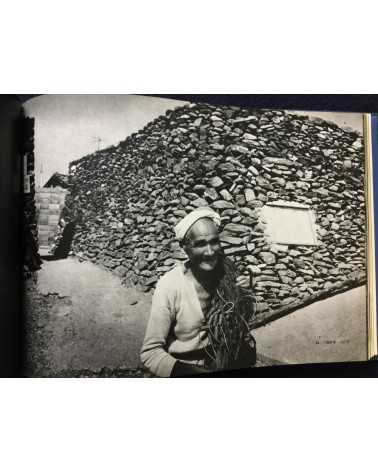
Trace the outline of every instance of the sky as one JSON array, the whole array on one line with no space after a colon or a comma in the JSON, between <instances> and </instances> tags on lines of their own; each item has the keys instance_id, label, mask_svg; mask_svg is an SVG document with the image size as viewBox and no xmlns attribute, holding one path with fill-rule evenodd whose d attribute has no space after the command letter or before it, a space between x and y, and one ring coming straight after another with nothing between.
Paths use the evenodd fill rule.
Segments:
<instances>
[{"instance_id":1,"label":"sky","mask_svg":"<svg viewBox=\"0 0 378 472\"><path fill-rule=\"evenodd\" d=\"M26 115L35 118L35 171L37 185L42 185L56 172L68 174L68 164L72 161L94 152L98 150L98 145L101 149L117 144L131 134L141 129L148 123L167 111L186 103L181 101L151 97L131 95L42 95L32 99L25 103Z\"/></svg>"},{"instance_id":2,"label":"sky","mask_svg":"<svg viewBox=\"0 0 378 472\"><path fill-rule=\"evenodd\" d=\"M25 103L25 108L27 115L35 118L35 171L37 185L43 185L56 172L68 174L68 163L101 149L117 144L131 134L141 129L148 123L169 110L187 103L182 101L152 97L131 95L42 95L32 99ZM335 122L341 126L349 126L362 132L362 115L353 113L305 112L300 112L300 114L315 116Z\"/></svg>"}]
</instances>

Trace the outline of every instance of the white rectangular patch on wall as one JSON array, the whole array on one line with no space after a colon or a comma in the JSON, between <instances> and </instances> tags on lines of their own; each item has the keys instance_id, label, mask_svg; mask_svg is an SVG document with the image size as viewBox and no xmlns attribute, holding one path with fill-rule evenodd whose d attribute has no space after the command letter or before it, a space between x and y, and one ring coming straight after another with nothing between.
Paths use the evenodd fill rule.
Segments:
<instances>
[{"instance_id":1,"label":"white rectangular patch on wall","mask_svg":"<svg viewBox=\"0 0 378 472\"><path fill-rule=\"evenodd\" d=\"M266 224L266 232L273 243L289 245L318 245L315 222L315 214L308 206L294 202L276 202L266 204L262 210L262 216Z\"/></svg>"}]
</instances>

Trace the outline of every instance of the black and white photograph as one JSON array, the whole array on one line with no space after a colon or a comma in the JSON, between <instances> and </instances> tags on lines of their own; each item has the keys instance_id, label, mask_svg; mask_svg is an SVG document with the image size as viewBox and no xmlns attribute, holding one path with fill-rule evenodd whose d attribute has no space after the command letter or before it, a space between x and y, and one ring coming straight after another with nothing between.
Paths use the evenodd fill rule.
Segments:
<instances>
[{"instance_id":1,"label":"black and white photograph","mask_svg":"<svg viewBox=\"0 0 378 472\"><path fill-rule=\"evenodd\" d=\"M26 252L24 265L26 376L35 377L182 377L272 366L367 361L370 357L368 319L369 304L367 255L368 243L367 172L363 114L254 108L140 95L40 95L30 99L24 105L30 129L30 147L24 158L24 180Z\"/></svg>"}]
</instances>

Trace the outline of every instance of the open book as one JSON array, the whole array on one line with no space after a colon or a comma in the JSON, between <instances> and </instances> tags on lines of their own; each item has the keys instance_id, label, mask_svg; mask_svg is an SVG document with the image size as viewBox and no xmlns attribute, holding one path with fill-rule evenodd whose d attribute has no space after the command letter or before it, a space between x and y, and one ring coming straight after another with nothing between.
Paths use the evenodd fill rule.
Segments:
<instances>
[{"instance_id":1,"label":"open book","mask_svg":"<svg viewBox=\"0 0 378 472\"><path fill-rule=\"evenodd\" d=\"M357 113L315 112L228 105L145 96L44 96L33 97L24 104L25 114L20 162L24 194L23 229L25 256L23 265L24 331L23 350L26 376L178 376L283 365L371 361L377 354L373 180L373 153L377 159L377 123L375 115Z\"/></svg>"}]
</instances>

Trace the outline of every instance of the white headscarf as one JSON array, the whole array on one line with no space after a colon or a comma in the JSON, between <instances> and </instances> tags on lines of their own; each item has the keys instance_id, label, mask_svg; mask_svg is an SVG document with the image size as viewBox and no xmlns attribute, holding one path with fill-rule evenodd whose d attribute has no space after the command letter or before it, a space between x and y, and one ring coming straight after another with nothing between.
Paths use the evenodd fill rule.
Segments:
<instances>
[{"instance_id":1,"label":"white headscarf","mask_svg":"<svg viewBox=\"0 0 378 472\"><path fill-rule=\"evenodd\" d=\"M219 214L218 214L209 207L203 207L194 210L184 217L174 228L177 240L182 241L186 234L192 225L200 219L203 218L209 218L215 223L218 228L221 223L221 219Z\"/></svg>"}]
</instances>

